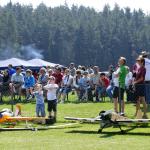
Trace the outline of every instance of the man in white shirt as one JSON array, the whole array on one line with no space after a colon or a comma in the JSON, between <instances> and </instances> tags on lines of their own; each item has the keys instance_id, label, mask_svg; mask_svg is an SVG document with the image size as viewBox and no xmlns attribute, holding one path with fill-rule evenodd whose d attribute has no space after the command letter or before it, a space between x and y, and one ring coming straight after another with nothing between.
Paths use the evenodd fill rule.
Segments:
<instances>
[{"instance_id":1,"label":"man in white shirt","mask_svg":"<svg viewBox=\"0 0 150 150\"><path fill-rule=\"evenodd\" d=\"M13 100L14 93L18 93L19 97L19 99L17 100L21 101L21 94L22 86L24 82L24 77L21 72L21 67L17 67L16 69L16 73L13 74L11 78L11 83L9 84L11 92L11 97Z\"/></svg>"},{"instance_id":2,"label":"man in white shirt","mask_svg":"<svg viewBox=\"0 0 150 150\"><path fill-rule=\"evenodd\" d=\"M149 52L143 51L141 53L142 56L145 60L146 76L145 74L145 92L146 90L145 94L147 94L145 96L147 103L150 103L150 59L148 57L150 54Z\"/></svg>"}]
</instances>

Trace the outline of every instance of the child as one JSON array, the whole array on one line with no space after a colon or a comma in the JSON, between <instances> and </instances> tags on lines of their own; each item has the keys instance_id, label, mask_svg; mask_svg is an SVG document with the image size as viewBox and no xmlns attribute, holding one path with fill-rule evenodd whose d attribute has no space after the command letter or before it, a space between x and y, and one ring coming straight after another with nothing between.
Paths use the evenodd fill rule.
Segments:
<instances>
[{"instance_id":1,"label":"child","mask_svg":"<svg viewBox=\"0 0 150 150\"><path fill-rule=\"evenodd\" d=\"M53 117L55 123L56 121L56 117L57 113L56 115L57 111L57 101L56 92L58 88L58 86L59 85L55 84L55 77L51 76L50 75L48 82L49 83L45 86L44 87L45 90L48 90L47 94L48 106L49 118L52 118L52 111L53 113Z\"/></svg>"},{"instance_id":2,"label":"child","mask_svg":"<svg viewBox=\"0 0 150 150\"><path fill-rule=\"evenodd\" d=\"M45 109L44 100L42 86L41 84L36 84L35 87L33 94L35 95L36 101L36 116L39 117L45 117Z\"/></svg>"}]
</instances>

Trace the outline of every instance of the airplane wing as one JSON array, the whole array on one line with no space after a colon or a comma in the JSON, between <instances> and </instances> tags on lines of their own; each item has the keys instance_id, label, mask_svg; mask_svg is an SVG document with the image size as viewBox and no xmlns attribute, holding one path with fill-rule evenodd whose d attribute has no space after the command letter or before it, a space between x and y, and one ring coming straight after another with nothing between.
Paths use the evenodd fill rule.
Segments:
<instances>
[{"instance_id":1,"label":"airplane wing","mask_svg":"<svg viewBox=\"0 0 150 150\"><path fill-rule=\"evenodd\" d=\"M97 122L101 121L100 117L99 116L95 118L80 118L70 117L66 117L63 119L75 121L86 122L92 123L93 122Z\"/></svg>"},{"instance_id":2,"label":"airplane wing","mask_svg":"<svg viewBox=\"0 0 150 150\"><path fill-rule=\"evenodd\" d=\"M123 120L116 120L116 122L121 123L146 123L150 122L150 119L125 119Z\"/></svg>"},{"instance_id":3,"label":"airplane wing","mask_svg":"<svg viewBox=\"0 0 150 150\"><path fill-rule=\"evenodd\" d=\"M43 117L8 117L4 119L7 121L26 121L39 120L45 120L47 118Z\"/></svg>"}]
</instances>

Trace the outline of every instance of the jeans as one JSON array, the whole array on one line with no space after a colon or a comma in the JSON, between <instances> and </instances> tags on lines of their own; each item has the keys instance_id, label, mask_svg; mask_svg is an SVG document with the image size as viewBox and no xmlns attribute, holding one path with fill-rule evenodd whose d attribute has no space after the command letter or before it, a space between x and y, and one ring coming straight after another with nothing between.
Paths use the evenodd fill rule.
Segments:
<instances>
[{"instance_id":1,"label":"jeans","mask_svg":"<svg viewBox=\"0 0 150 150\"><path fill-rule=\"evenodd\" d=\"M36 104L36 113L37 117L45 117L45 105L43 104Z\"/></svg>"},{"instance_id":2,"label":"jeans","mask_svg":"<svg viewBox=\"0 0 150 150\"><path fill-rule=\"evenodd\" d=\"M112 92L113 94L113 88L115 88L111 85L109 85L106 90L107 95L112 99L113 97Z\"/></svg>"}]
</instances>

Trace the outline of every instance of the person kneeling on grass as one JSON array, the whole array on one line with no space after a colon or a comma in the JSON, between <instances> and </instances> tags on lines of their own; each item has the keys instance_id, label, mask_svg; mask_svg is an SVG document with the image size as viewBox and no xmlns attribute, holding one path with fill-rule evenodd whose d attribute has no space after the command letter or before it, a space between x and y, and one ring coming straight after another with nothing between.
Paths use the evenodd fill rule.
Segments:
<instances>
[{"instance_id":1,"label":"person kneeling on grass","mask_svg":"<svg viewBox=\"0 0 150 150\"><path fill-rule=\"evenodd\" d=\"M56 122L57 108L57 99L56 92L58 88L58 86L59 85L55 84L55 77L51 76L50 75L48 82L48 83L45 87L44 85L44 89L48 91L47 94L48 106L49 118L53 118L54 120L54 122ZM53 116L52 114L53 112Z\"/></svg>"},{"instance_id":2,"label":"person kneeling on grass","mask_svg":"<svg viewBox=\"0 0 150 150\"><path fill-rule=\"evenodd\" d=\"M44 100L42 86L41 84L35 84L34 92L33 93L36 99L36 116L39 117L45 117L45 109Z\"/></svg>"}]
</instances>

